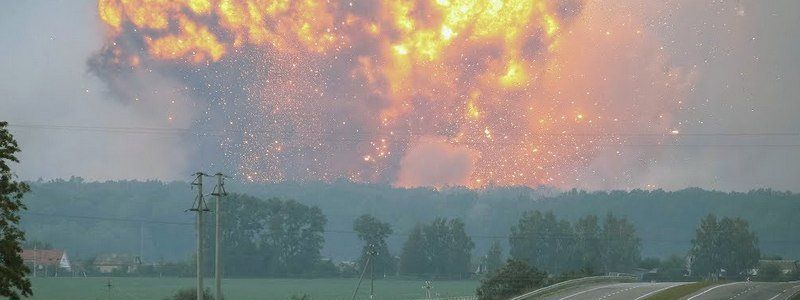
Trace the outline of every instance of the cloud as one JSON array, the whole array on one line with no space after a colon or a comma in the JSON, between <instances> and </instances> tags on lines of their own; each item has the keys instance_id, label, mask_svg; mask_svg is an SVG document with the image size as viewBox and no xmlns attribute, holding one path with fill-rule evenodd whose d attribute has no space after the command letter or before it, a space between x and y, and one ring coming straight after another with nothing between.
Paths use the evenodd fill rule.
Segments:
<instances>
[{"instance_id":1,"label":"cloud","mask_svg":"<svg viewBox=\"0 0 800 300\"><path fill-rule=\"evenodd\" d=\"M469 186L473 184L469 181L475 167L476 160L478 155L475 151L465 147L447 143L443 137L423 137L413 144L401 159L398 176L395 185L402 187L411 187L432 186L438 188L452 186Z\"/></svg>"}]
</instances>

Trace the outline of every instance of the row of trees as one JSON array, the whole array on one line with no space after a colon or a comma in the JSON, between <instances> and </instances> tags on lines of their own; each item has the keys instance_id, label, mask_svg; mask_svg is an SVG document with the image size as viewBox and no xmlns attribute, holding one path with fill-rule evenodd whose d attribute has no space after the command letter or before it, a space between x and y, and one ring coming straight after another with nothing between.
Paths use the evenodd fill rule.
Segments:
<instances>
[{"instance_id":1,"label":"row of trees","mask_svg":"<svg viewBox=\"0 0 800 300\"><path fill-rule=\"evenodd\" d=\"M538 211L526 212L516 226L512 227L509 239L511 257L542 269L550 273L559 274L569 271L580 271L585 274L590 274L610 272L624 272L636 267L640 259L640 240L637 236L633 225L625 218L618 217L610 213L601 221L596 215L586 215L573 224L565 220L558 220L552 212L542 213ZM491 254L496 255L496 251Z\"/></svg>"},{"instance_id":2,"label":"row of trees","mask_svg":"<svg viewBox=\"0 0 800 300\"><path fill-rule=\"evenodd\" d=\"M509 188L489 188L482 190L450 189L440 190L418 189L397 189L387 185L354 183L339 181L328 183L243 183L233 181L226 183L227 190L261 198L295 199L306 206L318 206L329 219L325 227L350 231L354 219L366 213L391 223L395 233L388 238L389 249L398 254L406 236L419 222L428 222L438 216L459 216L466 226L467 232L479 236L507 235L509 228L517 224L522 212L534 210L549 211L574 223L579 218L588 214L596 214L602 219L607 211L626 217L636 226L637 233L643 238L642 255L664 257L676 253L684 254L690 248L697 222L711 212L719 216L736 216L749 220L752 230L762 236L760 241L761 251L794 259L800 258L800 235L795 234L800 222L795 212L800 210L800 194L761 190L744 193L726 193L692 189L671 192L663 191L568 192L556 194L545 189ZM136 181L117 181L95 182L76 177L67 180L31 181L31 192L25 194L24 202L31 209L22 215L21 228L33 239L50 242L56 248L69 250L70 258L84 259L107 253L126 253L141 256L145 262L182 260L195 251L195 234L192 226L130 221L129 219L194 223L193 214L185 212L195 195L184 182ZM354 246L361 243L356 235L326 232L324 254L338 258L355 257ZM491 244L491 240L476 240L475 255L484 255ZM104 216L104 220L70 216ZM400 213L410 207L419 208L410 213ZM501 242L508 255L508 244L505 238Z\"/></svg>"},{"instance_id":3,"label":"row of trees","mask_svg":"<svg viewBox=\"0 0 800 300\"><path fill-rule=\"evenodd\" d=\"M437 218L431 223L418 225L413 229L404 245L400 259L400 268L401 274L414 275L428 274L440 276L467 276L471 273L473 241L466 233L463 222L458 218L449 220L441 218Z\"/></svg>"},{"instance_id":4,"label":"row of trees","mask_svg":"<svg viewBox=\"0 0 800 300\"><path fill-rule=\"evenodd\" d=\"M800 278L800 272L783 274L776 262L781 258L772 258L759 266L760 253L757 235L750 230L748 222L740 218L719 218L710 214L701 220L691 247L686 256L674 255L663 261L657 258L640 259L639 248L640 240L636 237L634 228L626 219L607 214L601 227L596 216L590 215L580 218L572 227L567 221L557 220L553 214L534 211L525 214L517 226L513 227L510 240L512 257L505 265L490 271L477 290L478 299L504 299L569 278L565 276L549 276L548 273L557 275L561 272L583 276L594 275L594 270L611 271L626 271L636 267L659 272L645 274L644 280L684 281L705 278L726 278L741 279L752 275L752 270L759 268L757 280L776 281ZM485 259L486 265L496 266L499 259L499 244L494 244Z\"/></svg>"},{"instance_id":5,"label":"row of trees","mask_svg":"<svg viewBox=\"0 0 800 300\"><path fill-rule=\"evenodd\" d=\"M336 273L336 268L331 262L322 260L321 251L324 244L323 232L327 220L318 207L310 207L291 200L283 200L275 198L264 200L244 195L233 194L222 203L222 256L225 260L223 272L229 276L298 276ZM205 227L206 241L213 241L213 226ZM206 253L213 253L213 242L208 242L204 244ZM205 270L212 270L213 257L209 255L206 262L209 267Z\"/></svg>"},{"instance_id":6,"label":"row of trees","mask_svg":"<svg viewBox=\"0 0 800 300\"><path fill-rule=\"evenodd\" d=\"M696 232L696 237L692 240L693 245L689 253L692 275L704 277L714 277L718 276L741 277L747 276L747 272L757 266L761 256L756 235L750 231L748 222L742 219L725 217L719 220L713 215L709 215L700 222Z\"/></svg>"},{"instance_id":7,"label":"row of trees","mask_svg":"<svg viewBox=\"0 0 800 300\"><path fill-rule=\"evenodd\" d=\"M323 261L320 253L324 243L323 236L326 218L318 208L306 206L291 200L269 199L265 201L244 195L233 195L222 204L224 273L228 276L293 276L334 275L343 270L342 266L336 267L331 261ZM631 223L610 213L601 221L597 216L589 215L579 219L574 225L565 220L558 220L552 212L525 212L518 224L512 227L508 239L511 257L552 274L572 273L591 274L614 271L625 272L636 266L640 258L640 242ZM466 234L465 224L459 219L436 218L430 222L417 224L408 234L399 255L392 255L386 241L394 232L392 225L369 215L362 215L353 222L353 231L363 243L356 265L345 273L356 274L365 269L369 260L376 275L420 275L453 278L466 278L476 270L472 253L476 243ZM503 266L503 250L499 241L495 241L480 264L482 269L491 272ZM212 240L212 226L206 228L207 240ZM207 252L213 251L211 243L206 243ZM212 262L210 256L206 262L210 268Z\"/></svg>"}]
</instances>

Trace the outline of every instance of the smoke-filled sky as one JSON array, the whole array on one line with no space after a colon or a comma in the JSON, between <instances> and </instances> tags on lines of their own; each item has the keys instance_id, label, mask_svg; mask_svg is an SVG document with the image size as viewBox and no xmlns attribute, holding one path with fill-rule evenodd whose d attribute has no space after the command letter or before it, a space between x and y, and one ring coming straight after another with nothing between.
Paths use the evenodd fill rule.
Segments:
<instances>
[{"instance_id":1,"label":"smoke-filled sky","mask_svg":"<svg viewBox=\"0 0 800 300\"><path fill-rule=\"evenodd\" d=\"M509 0L501 1L414 0L347 1L84 1L17 1L0 12L0 93L0 119L9 121L23 149L18 174L26 179L80 176L91 179L185 179L197 169L220 170L246 181L337 180L390 183L400 187L431 186L550 185L563 188L680 188L691 186L728 190L768 187L797 191L800 180L800 58L800 3L792 0L760 1Z\"/></svg>"}]
</instances>

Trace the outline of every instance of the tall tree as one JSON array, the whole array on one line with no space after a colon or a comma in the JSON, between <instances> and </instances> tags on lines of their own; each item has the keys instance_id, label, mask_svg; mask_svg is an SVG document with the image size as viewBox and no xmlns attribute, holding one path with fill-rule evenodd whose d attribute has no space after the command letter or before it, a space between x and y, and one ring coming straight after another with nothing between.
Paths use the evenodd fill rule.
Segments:
<instances>
[{"instance_id":1,"label":"tall tree","mask_svg":"<svg viewBox=\"0 0 800 300\"><path fill-rule=\"evenodd\" d=\"M223 273L232 276L255 276L264 275L275 276L308 274L321 271L321 251L324 241L323 235L326 219L319 208L307 206L292 200L284 200L272 198L265 201L254 197L238 194L232 194L223 199L221 220L222 224L222 247ZM204 228L207 242L205 244L206 253L213 253L214 249L213 237L214 228L213 223ZM213 255L208 255L206 260L207 270L213 270Z\"/></svg>"},{"instance_id":2,"label":"tall tree","mask_svg":"<svg viewBox=\"0 0 800 300\"><path fill-rule=\"evenodd\" d=\"M748 222L739 218L731 218L725 217L718 221L716 216L709 214L700 224L696 231L696 235L692 242L693 244L690 254L692 259L691 269L693 274L700 276L719 275L723 269L728 276L744 276L745 272L757 264L761 253L758 248L758 240L755 234L750 231Z\"/></svg>"},{"instance_id":3,"label":"tall tree","mask_svg":"<svg viewBox=\"0 0 800 300\"><path fill-rule=\"evenodd\" d=\"M422 232L422 224L417 224L412 230L403 246L400 258L400 273L408 275L418 275L428 273L430 265L429 264L430 260L426 253L426 242Z\"/></svg>"},{"instance_id":4,"label":"tall tree","mask_svg":"<svg viewBox=\"0 0 800 300\"><path fill-rule=\"evenodd\" d=\"M410 275L426 274L453 277L463 276L471 272L471 252L474 248L474 244L470 237L466 235L464 224L458 218L450 220L442 218L437 218L429 224L418 225L412 232L404 245L401 257L401 272Z\"/></svg>"},{"instance_id":5,"label":"tall tree","mask_svg":"<svg viewBox=\"0 0 800 300\"><path fill-rule=\"evenodd\" d=\"M465 225L459 218L455 218L448 221L447 229L449 233L447 237L448 239L446 243L447 247L445 252L448 265L446 269L446 273L452 276L465 276L473 271L471 270L472 256L472 251L475 246L471 238L466 234Z\"/></svg>"},{"instance_id":6,"label":"tall tree","mask_svg":"<svg viewBox=\"0 0 800 300\"><path fill-rule=\"evenodd\" d=\"M602 269L600 250L602 244L600 239L601 229L599 225L597 216L593 215L588 215L579 219L575 224L576 248L578 262L583 274L593 274L601 271Z\"/></svg>"},{"instance_id":7,"label":"tall tree","mask_svg":"<svg viewBox=\"0 0 800 300\"><path fill-rule=\"evenodd\" d=\"M374 271L379 274L391 274L395 273L396 268L394 259L388 250L388 246L386 240L393 231L390 224L383 222L372 216L366 214L361 216L354 221L353 228L357 235L364 243L359 261L359 266L363 268L368 257L370 251L374 251L372 259L374 266Z\"/></svg>"},{"instance_id":8,"label":"tall tree","mask_svg":"<svg viewBox=\"0 0 800 300\"><path fill-rule=\"evenodd\" d=\"M488 274L492 274L503 266L503 251L499 241L494 241L491 246L485 258L485 264L486 270Z\"/></svg>"},{"instance_id":9,"label":"tall tree","mask_svg":"<svg viewBox=\"0 0 800 300\"><path fill-rule=\"evenodd\" d=\"M321 259L321 252L324 242L324 229L327 219L318 207L310 207L293 200L283 201L277 198L267 199L267 222L268 233L262 241L274 255L270 264L280 274L305 274L315 271Z\"/></svg>"},{"instance_id":10,"label":"tall tree","mask_svg":"<svg viewBox=\"0 0 800 300\"><path fill-rule=\"evenodd\" d=\"M230 194L221 201L222 216L220 216L222 233L222 273L228 276L256 276L267 274L264 265L269 259L272 253L271 249L263 249L259 244L266 232L266 202L257 198L240 194ZM205 229L205 253L214 253L214 225L212 221ZM206 255L206 270L212 271L214 255Z\"/></svg>"},{"instance_id":11,"label":"tall tree","mask_svg":"<svg viewBox=\"0 0 800 300\"><path fill-rule=\"evenodd\" d=\"M624 272L636 267L641 257L641 241L636 234L634 225L624 217L615 217L612 213L608 213L604 221L602 235L602 242L601 253L605 272Z\"/></svg>"},{"instance_id":12,"label":"tall tree","mask_svg":"<svg viewBox=\"0 0 800 300\"><path fill-rule=\"evenodd\" d=\"M19 161L16 156L20 149L12 134L7 129L8 122L0 122L0 295L12 299L18 299L22 296L32 296L32 291L30 282L26 275L30 270L25 266L21 254L21 243L25 238L24 232L19 227L19 212L26 209L21 197L30 189L26 183L17 181L17 177L11 170L10 163L18 163Z\"/></svg>"},{"instance_id":13,"label":"tall tree","mask_svg":"<svg viewBox=\"0 0 800 300\"><path fill-rule=\"evenodd\" d=\"M511 256L515 259L524 261L552 273L558 273L569 270L574 269L575 265L573 261L575 237L570 222L563 220L558 221L552 212L542 213L538 211L524 213L517 225L511 228L511 234L509 238Z\"/></svg>"}]
</instances>

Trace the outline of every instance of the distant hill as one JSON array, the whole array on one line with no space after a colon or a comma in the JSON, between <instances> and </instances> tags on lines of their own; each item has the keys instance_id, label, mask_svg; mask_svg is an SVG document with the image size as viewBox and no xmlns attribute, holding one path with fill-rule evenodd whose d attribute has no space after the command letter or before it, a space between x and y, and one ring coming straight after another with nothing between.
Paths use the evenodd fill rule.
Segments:
<instances>
[{"instance_id":1,"label":"distant hill","mask_svg":"<svg viewBox=\"0 0 800 300\"><path fill-rule=\"evenodd\" d=\"M244 184L231 182L226 187L230 193L243 193L266 199L270 197L292 198L306 204L319 206L328 218L324 255L339 260L353 259L358 256L361 244L351 232L353 219L367 212L392 224L396 233L389 241L393 251L399 251L406 233L418 222L440 217L462 217L476 245L475 255L483 255L493 240L505 241L511 227L525 210L552 210L558 216L572 221L586 214L604 215L608 212L626 216L633 221L642 240L644 256L667 256L671 254L683 254L687 251L699 219L709 213L725 216L737 216L747 219L759 236L763 253L779 255L789 258L800 258L800 236L796 231L800 226L800 194L767 190L757 190L746 193L726 193L693 188L674 192L657 191L561 192L548 188L509 187L474 190L456 188L443 190L423 189L398 189L387 185L361 184L346 182L321 183ZM79 178L44 182L31 182L32 192L24 197L30 211L23 216L22 226L28 233L28 239L46 241L57 247L67 249L72 257L89 258L98 253L118 253L143 254L145 261L187 259L193 253L195 240L192 214L184 211L191 206L195 193L186 182L132 181L86 182Z\"/></svg>"}]
</instances>

